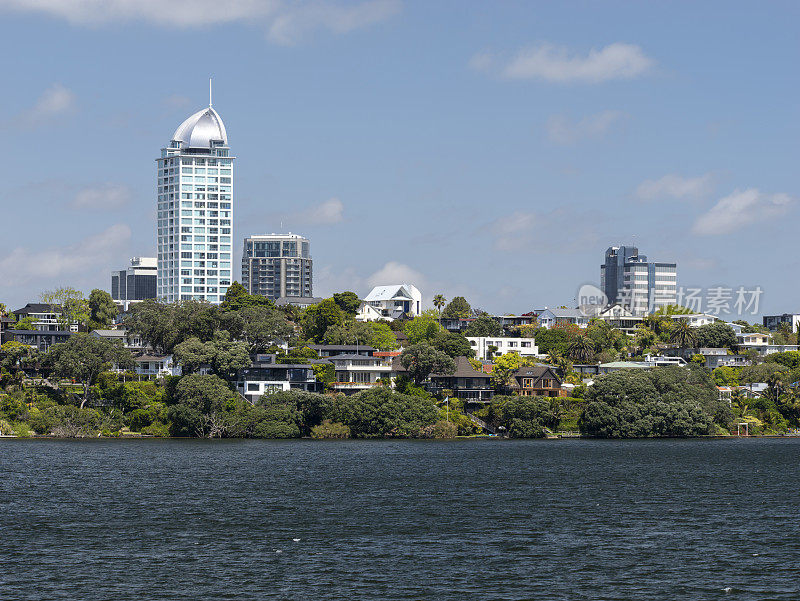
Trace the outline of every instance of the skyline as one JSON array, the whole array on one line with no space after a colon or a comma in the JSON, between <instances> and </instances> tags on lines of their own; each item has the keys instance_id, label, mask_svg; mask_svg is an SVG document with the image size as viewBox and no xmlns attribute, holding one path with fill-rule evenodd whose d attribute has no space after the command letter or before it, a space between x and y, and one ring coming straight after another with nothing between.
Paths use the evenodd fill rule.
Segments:
<instances>
[{"instance_id":1,"label":"skyline","mask_svg":"<svg viewBox=\"0 0 800 601\"><path fill-rule=\"evenodd\" d=\"M231 3L230 15L217 14L209 3L203 22L193 22L183 3L157 21L143 2L126 12L70 13L68 23L59 7L82 4L51 1L35 12L13 2L0 3L8 72L3 127L10 152L3 165L5 213L37 227L4 228L0 243L1 301L17 307L58 285L110 289L111 270L124 268L131 256L155 256L153 158L182 120L206 104L208 77L214 76L214 104L225 121L237 159L233 262L239 264L244 236L290 230L310 238L315 248L315 296L351 288L363 296L373 284L414 283L429 303L434 294L461 295L486 311L521 313L537 307L570 304L581 283L599 283L599 266L607 246L633 243L654 260L677 262L679 286L762 286L762 314L798 311L800 290L791 277L798 263L791 244L798 191L792 173L797 137L796 78L789 77L797 51L788 15L800 12L790 3L776 3L754 15L737 10L742 4L648 6L572 4L568 8L509 3L491 8L476 4L457 14L438 6L391 2L298 4L286 13L275 4L253 17L249 3ZM192 43L211 32L221 42L201 64L163 61L163 47ZM16 57L25 39L49 39ZM266 31L237 21L256 17ZM21 213L26 206L42 207L41 216Z\"/></svg>"}]
</instances>

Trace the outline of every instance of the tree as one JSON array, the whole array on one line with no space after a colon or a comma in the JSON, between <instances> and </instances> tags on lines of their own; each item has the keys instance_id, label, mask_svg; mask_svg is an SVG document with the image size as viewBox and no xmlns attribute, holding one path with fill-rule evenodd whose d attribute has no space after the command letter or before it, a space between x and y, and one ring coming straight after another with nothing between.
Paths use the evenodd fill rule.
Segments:
<instances>
[{"instance_id":1,"label":"tree","mask_svg":"<svg viewBox=\"0 0 800 601\"><path fill-rule=\"evenodd\" d=\"M696 331L696 343L699 347L706 348L731 348L736 346L737 342L737 338L734 330L728 325L724 323L713 323L700 326Z\"/></svg>"},{"instance_id":2,"label":"tree","mask_svg":"<svg viewBox=\"0 0 800 601\"><path fill-rule=\"evenodd\" d=\"M445 318L451 319L468 318L471 314L471 307L464 297L458 296L452 299L447 305L441 315Z\"/></svg>"},{"instance_id":3,"label":"tree","mask_svg":"<svg viewBox=\"0 0 800 601\"><path fill-rule=\"evenodd\" d=\"M336 293L332 296L334 301L344 313L353 316L357 314L361 304L361 300L356 293L349 291L340 293Z\"/></svg>"},{"instance_id":4,"label":"tree","mask_svg":"<svg viewBox=\"0 0 800 601\"><path fill-rule=\"evenodd\" d=\"M669 339L671 343L675 344L680 348L696 348L698 340L696 331L686 320L677 320L671 327L669 333Z\"/></svg>"},{"instance_id":5,"label":"tree","mask_svg":"<svg viewBox=\"0 0 800 601\"><path fill-rule=\"evenodd\" d=\"M241 338L249 347L250 353L258 353L263 352L270 346L277 342L289 341L294 334L294 328L281 311L273 306L249 306L238 310L237 315L243 320Z\"/></svg>"},{"instance_id":6,"label":"tree","mask_svg":"<svg viewBox=\"0 0 800 601\"><path fill-rule=\"evenodd\" d=\"M637 349L641 349L643 351L651 347L656 342L657 338L656 334L648 327L641 325L636 328L634 336L634 343Z\"/></svg>"},{"instance_id":7,"label":"tree","mask_svg":"<svg viewBox=\"0 0 800 601\"><path fill-rule=\"evenodd\" d=\"M446 298L441 294L436 294L433 298L432 303L441 316L442 309L446 304Z\"/></svg>"},{"instance_id":8,"label":"tree","mask_svg":"<svg viewBox=\"0 0 800 601\"><path fill-rule=\"evenodd\" d=\"M408 336L410 344L416 344L424 342L431 342L442 329L438 321L438 316L432 311L425 311L411 320L404 322L403 331Z\"/></svg>"},{"instance_id":9,"label":"tree","mask_svg":"<svg viewBox=\"0 0 800 601\"><path fill-rule=\"evenodd\" d=\"M164 303L151 298L133 306L126 322L130 330L138 334L159 352L170 354L176 345L192 337L196 337L204 342L212 339L215 332L220 329L221 321L220 310L206 301L186 300L173 303Z\"/></svg>"},{"instance_id":10,"label":"tree","mask_svg":"<svg viewBox=\"0 0 800 601\"><path fill-rule=\"evenodd\" d=\"M173 436L190 436L211 437L225 435L225 413L236 409L237 397L219 377L212 375L203 375L193 374L181 378L174 390L173 397L177 404L169 409L169 418L172 425L170 429Z\"/></svg>"},{"instance_id":11,"label":"tree","mask_svg":"<svg viewBox=\"0 0 800 601\"><path fill-rule=\"evenodd\" d=\"M501 336L503 332L500 324L495 320L488 316L480 316L468 325L464 332L464 336L473 337Z\"/></svg>"},{"instance_id":12,"label":"tree","mask_svg":"<svg viewBox=\"0 0 800 601\"><path fill-rule=\"evenodd\" d=\"M62 330L69 330L72 324L83 324L87 322L89 318L89 308L88 303L82 292L70 287L62 287L49 291L43 292L40 296L43 303L50 305L53 311L59 313L58 322Z\"/></svg>"},{"instance_id":13,"label":"tree","mask_svg":"<svg viewBox=\"0 0 800 601\"><path fill-rule=\"evenodd\" d=\"M122 346L119 341L112 341L84 333L73 335L66 343L53 345L48 352L46 358L47 363L53 370L56 375L65 378L73 378L79 382L83 389L81 409L87 401L89 387L95 383L98 376L101 372L115 366L121 369L133 368L134 364L130 351Z\"/></svg>"},{"instance_id":14,"label":"tree","mask_svg":"<svg viewBox=\"0 0 800 601\"><path fill-rule=\"evenodd\" d=\"M202 342L198 337L191 337L174 347L173 354L174 358L180 365L184 375L195 373L203 365L211 365L216 351L212 343Z\"/></svg>"},{"instance_id":15,"label":"tree","mask_svg":"<svg viewBox=\"0 0 800 601\"><path fill-rule=\"evenodd\" d=\"M436 335L431 343L434 348L446 354L452 358L463 356L466 357L472 357L475 353L467 339L460 334L443 330Z\"/></svg>"},{"instance_id":16,"label":"tree","mask_svg":"<svg viewBox=\"0 0 800 601\"><path fill-rule=\"evenodd\" d=\"M33 317L28 316L19 320L13 325L13 329L20 330L32 331L36 329Z\"/></svg>"},{"instance_id":17,"label":"tree","mask_svg":"<svg viewBox=\"0 0 800 601\"><path fill-rule=\"evenodd\" d=\"M303 333L306 338L321 341L329 327L333 326L340 325L344 322L344 315L339 307L333 299L332 297L324 300L318 304L308 307L304 312L302 319L302 323Z\"/></svg>"},{"instance_id":18,"label":"tree","mask_svg":"<svg viewBox=\"0 0 800 601\"><path fill-rule=\"evenodd\" d=\"M567 356L574 361L585 363L589 362L594 355L595 349L595 343L588 335L579 335L572 338L567 347Z\"/></svg>"},{"instance_id":19,"label":"tree","mask_svg":"<svg viewBox=\"0 0 800 601\"><path fill-rule=\"evenodd\" d=\"M415 385L419 386L432 373L446 375L454 373L456 367L452 358L440 351L425 343L421 343L410 346L403 351L400 356L401 365L407 370L409 375L413 380Z\"/></svg>"},{"instance_id":20,"label":"tree","mask_svg":"<svg viewBox=\"0 0 800 601\"><path fill-rule=\"evenodd\" d=\"M431 426L437 421L439 414L435 404L432 400L418 396L397 393L385 387L375 387L350 396L337 397L333 412L336 421L349 427L353 436L360 437L385 437L389 436L410 437L421 436L425 428Z\"/></svg>"},{"instance_id":21,"label":"tree","mask_svg":"<svg viewBox=\"0 0 800 601\"><path fill-rule=\"evenodd\" d=\"M89 312L89 329L106 329L110 327L118 313L118 309L111 296L108 292L98 289L93 289L90 294L88 302Z\"/></svg>"},{"instance_id":22,"label":"tree","mask_svg":"<svg viewBox=\"0 0 800 601\"><path fill-rule=\"evenodd\" d=\"M493 384L496 390L500 390L506 387L509 383L512 376L522 365L522 359L518 353L512 352L500 356L494 359L491 375Z\"/></svg>"}]
</instances>

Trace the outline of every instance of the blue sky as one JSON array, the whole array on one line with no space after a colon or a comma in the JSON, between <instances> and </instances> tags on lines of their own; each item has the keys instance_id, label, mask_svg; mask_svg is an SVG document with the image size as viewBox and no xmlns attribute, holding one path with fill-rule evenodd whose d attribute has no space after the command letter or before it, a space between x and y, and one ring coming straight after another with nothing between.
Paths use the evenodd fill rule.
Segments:
<instances>
[{"instance_id":1,"label":"blue sky","mask_svg":"<svg viewBox=\"0 0 800 601\"><path fill-rule=\"evenodd\" d=\"M61 285L110 288L110 270L123 268L130 256L155 254L155 159L183 118L207 104L208 76L214 77L214 105L224 119L237 162L235 184L236 258L245 235L288 230L311 237L317 294L350 288L364 295L372 284L411 281L430 299L433 294L460 295L488 311L519 313L545 306L571 304L580 284L599 280L599 265L607 245L632 242L653 259L677 261L679 286L762 287L760 313L800 311L797 246L799 105L797 67L800 49L796 33L800 5L793 2L403 2L399 0L327 1L126 1L0 0L0 42L4 82L0 123L5 143L0 241L0 300L14 306L36 299L42 290Z\"/></svg>"}]
</instances>

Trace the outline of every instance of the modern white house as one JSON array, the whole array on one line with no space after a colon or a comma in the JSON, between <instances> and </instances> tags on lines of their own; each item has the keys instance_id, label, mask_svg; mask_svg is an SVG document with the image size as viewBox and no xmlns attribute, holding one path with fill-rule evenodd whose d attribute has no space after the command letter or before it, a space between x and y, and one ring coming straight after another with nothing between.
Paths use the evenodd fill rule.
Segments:
<instances>
[{"instance_id":1,"label":"modern white house","mask_svg":"<svg viewBox=\"0 0 800 601\"><path fill-rule=\"evenodd\" d=\"M696 314L678 314L669 316L671 319L677 321L683 321L692 327L698 327L722 321L718 316L701 313Z\"/></svg>"},{"instance_id":2,"label":"modern white house","mask_svg":"<svg viewBox=\"0 0 800 601\"><path fill-rule=\"evenodd\" d=\"M548 329L558 325L564 325L573 324L583 328L587 327L589 322L590 318L578 309L555 308L551 309L546 308L539 312L538 319L539 325Z\"/></svg>"},{"instance_id":3,"label":"modern white house","mask_svg":"<svg viewBox=\"0 0 800 601\"><path fill-rule=\"evenodd\" d=\"M169 376L178 376L182 375L181 367L174 360L172 355L158 355L142 354L134 357L135 367L134 371L140 378L149 380Z\"/></svg>"},{"instance_id":4,"label":"modern white house","mask_svg":"<svg viewBox=\"0 0 800 601\"><path fill-rule=\"evenodd\" d=\"M205 300L215 304L221 302L231 282L232 273L233 197L233 169L234 157L230 155L226 130L222 119L212 107L209 97L209 105L187 118L177 129L157 160L157 297L168 302L191 299Z\"/></svg>"},{"instance_id":5,"label":"modern white house","mask_svg":"<svg viewBox=\"0 0 800 601\"><path fill-rule=\"evenodd\" d=\"M62 312L60 306L43 303L29 303L25 306L12 312L18 321L24 319L29 318L36 331L65 331L78 332L78 322L72 322L68 324L64 323L66 320L62 319Z\"/></svg>"},{"instance_id":6,"label":"modern white house","mask_svg":"<svg viewBox=\"0 0 800 601\"><path fill-rule=\"evenodd\" d=\"M415 286L408 284L395 284L397 285L375 286L364 299L356 317L360 321L374 321L380 319L394 320L406 315L414 317L422 313L422 294Z\"/></svg>"},{"instance_id":7,"label":"modern white house","mask_svg":"<svg viewBox=\"0 0 800 601\"><path fill-rule=\"evenodd\" d=\"M637 327L643 323L644 318L633 314L629 309L615 302L601 311L596 317L596 319L606 322L612 327L617 329L629 335L635 334Z\"/></svg>"},{"instance_id":8,"label":"modern white house","mask_svg":"<svg viewBox=\"0 0 800 601\"><path fill-rule=\"evenodd\" d=\"M467 337L471 347L477 359L488 360L492 357L500 356L511 352L515 352L522 356L538 356L538 349L534 338L518 338L490 336L488 337Z\"/></svg>"}]
</instances>

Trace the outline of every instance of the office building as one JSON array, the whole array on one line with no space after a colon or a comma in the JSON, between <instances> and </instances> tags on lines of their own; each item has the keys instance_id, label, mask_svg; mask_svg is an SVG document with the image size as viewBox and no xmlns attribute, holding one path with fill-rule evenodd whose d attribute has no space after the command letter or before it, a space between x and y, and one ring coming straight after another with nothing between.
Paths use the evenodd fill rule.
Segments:
<instances>
[{"instance_id":1,"label":"office building","mask_svg":"<svg viewBox=\"0 0 800 601\"><path fill-rule=\"evenodd\" d=\"M309 240L296 234L283 234L255 235L244 239L242 263L242 284L249 293L275 299L290 297L295 299L313 297L312 273L312 262Z\"/></svg>"},{"instance_id":2,"label":"office building","mask_svg":"<svg viewBox=\"0 0 800 601\"><path fill-rule=\"evenodd\" d=\"M157 269L157 297L168 302L191 299L204 300L214 303L221 302L231 282L232 272L233 169L234 157L230 155L226 130L221 117L210 105L190 116L177 129L157 160L158 210L157 233L158 246Z\"/></svg>"},{"instance_id":3,"label":"office building","mask_svg":"<svg viewBox=\"0 0 800 601\"><path fill-rule=\"evenodd\" d=\"M605 254L605 262L601 267L601 288L607 296L609 306L616 304L624 306L634 315L645 315L657 310L661 307L677 303L676 263L648 261L646 256L640 255L636 247L629 246L609 247Z\"/></svg>"},{"instance_id":4,"label":"office building","mask_svg":"<svg viewBox=\"0 0 800 601\"><path fill-rule=\"evenodd\" d=\"M157 259L153 257L135 257L130 259L130 266L122 270L112 272L111 281L111 296L116 303L121 305L126 311L130 303L148 299L157 298Z\"/></svg>"}]
</instances>

